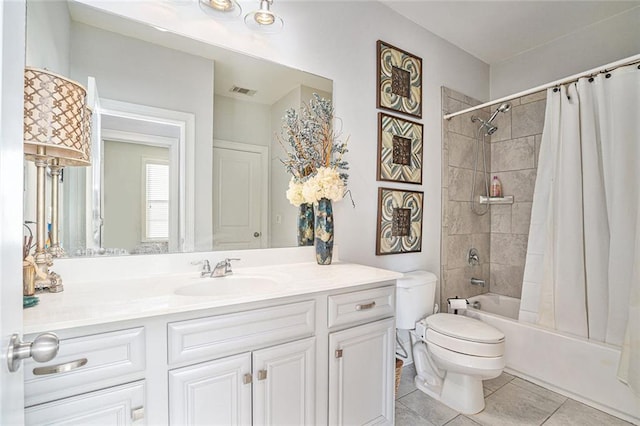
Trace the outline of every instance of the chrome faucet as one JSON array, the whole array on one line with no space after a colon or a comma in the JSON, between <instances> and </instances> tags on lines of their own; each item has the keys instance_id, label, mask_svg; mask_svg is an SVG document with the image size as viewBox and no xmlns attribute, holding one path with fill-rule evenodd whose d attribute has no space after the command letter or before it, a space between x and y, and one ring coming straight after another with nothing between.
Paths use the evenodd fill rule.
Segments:
<instances>
[{"instance_id":1,"label":"chrome faucet","mask_svg":"<svg viewBox=\"0 0 640 426\"><path fill-rule=\"evenodd\" d=\"M485 280L481 279L475 278L472 277L470 280L471 284L474 285L478 285L482 287L485 287Z\"/></svg>"},{"instance_id":2,"label":"chrome faucet","mask_svg":"<svg viewBox=\"0 0 640 426\"><path fill-rule=\"evenodd\" d=\"M217 263L210 274L210 277L214 278L219 277L223 277L229 275L233 273L231 266L231 261L236 261L241 260L238 258L227 258Z\"/></svg>"}]
</instances>

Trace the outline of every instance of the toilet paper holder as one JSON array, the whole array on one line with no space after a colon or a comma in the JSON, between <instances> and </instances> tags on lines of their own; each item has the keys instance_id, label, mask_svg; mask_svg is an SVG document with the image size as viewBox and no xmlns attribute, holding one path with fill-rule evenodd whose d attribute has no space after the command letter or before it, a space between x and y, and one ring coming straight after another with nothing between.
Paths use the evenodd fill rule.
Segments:
<instances>
[{"instance_id":1,"label":"toilet paper holder","mask_svg":"<svg viewBox=\"0 0 640 426\"><path fill-rule=\"evenodd\" d=\"M451 313L452 309L454 314L458 314L458 310L463 310L467 309L467 305L469 305L469 303L467 299L463 299L456 296L455 298L447 298L448 308L449 313L450 311Z\"/></svg>"}]
</instances>

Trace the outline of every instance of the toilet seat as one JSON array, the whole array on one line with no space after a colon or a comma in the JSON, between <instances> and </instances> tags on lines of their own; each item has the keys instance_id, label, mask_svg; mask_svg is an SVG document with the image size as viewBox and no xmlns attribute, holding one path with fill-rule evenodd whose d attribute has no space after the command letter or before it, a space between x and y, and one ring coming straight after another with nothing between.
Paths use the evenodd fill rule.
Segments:
<instances>
[{"instance_id":1,"label":"toilet seat","mask_svg":"<svg viewBox=\"0 0 640 426\"><path fill-rule=\"evenodd\" d=\"M494 377L500 374L505 366L505 360L503 356L490 357L474 356L456 352L433 344L428 343L431 356L437 359L438 365L448 371L452 371L472 375L479 375L483 376L487 374Z\"/></svg>"},{"instance_id":2,"label":"toilet seat","mask_svg":"<svg viewBox=\"0 0 640 426\"><path fill-rule=\"evenodd\" d=\"M428 343L432 343L440 347L462 354L481 357L500 357L504 355L504 334L495 328L478 320L459 315L441 313L426 317L427 328L424 340Z\"/></svg>"},{"instance_id":3,"label":"toilet seat","mask_svg":"<svg viewBox=\"0 0 640 426\"><path fill-rule=\"evenodd\" d=\"M499 357L504 355L504 341L493 343L489 343L475 342L449 336L438 332L432 329L427 329L424 341L428 344L433 344L451 351L466 355L480 357Z\"/></svg>"}]
</instances>

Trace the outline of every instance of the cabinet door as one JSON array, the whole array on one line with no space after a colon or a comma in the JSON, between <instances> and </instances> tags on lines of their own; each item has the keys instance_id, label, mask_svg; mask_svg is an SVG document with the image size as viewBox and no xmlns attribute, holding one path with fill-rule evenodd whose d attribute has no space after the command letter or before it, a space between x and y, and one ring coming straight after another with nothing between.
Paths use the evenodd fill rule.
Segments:
<instances>
[{"instance_id":1,"label":"cabinet door","mask_svg":"<svg viewBox=\"0 0 640 426\"><path fill-rule=\"evenodd\" d=\"M254 412L253 417L254 425L311 425L315 423L315 338L307 339L280 345L254 352L253 357L254 382L253 387L253 404Z\"/></svg>"},{"instance_id":2,"label":"cabinet door","mask_svg":"<svg viewBox=\"0 0 640 426\"><path fill-rule=\"evenodd\" d=\"M251 425L251 353L245 353L240 355L229 357L214 361L173 370L169 372L169 408L170 424L175 425Z\"/></svg>"},{"instance_id":3,"label":"cabinet door","mask_svg":"<svg viewBox=\"0 0 640 426\"><path fill-rule=\"evenodd\" d=\"M85 394L31 407L25 409L25 424L30 425L111 425L116 426L138 424L144 424L144 382L140 381L129 384L110 388Z\"/></svg>"},{"instance_id":4,"label":"cabinet door","mask_svg":"<svg viewBox=\"0 0 640 426\"><path fill-rule=\"evenodd\" d=\"M329 425L348 425L393 424L394 360L394 322L392 318L329 334Z\"/></svg>"}]
</instances>

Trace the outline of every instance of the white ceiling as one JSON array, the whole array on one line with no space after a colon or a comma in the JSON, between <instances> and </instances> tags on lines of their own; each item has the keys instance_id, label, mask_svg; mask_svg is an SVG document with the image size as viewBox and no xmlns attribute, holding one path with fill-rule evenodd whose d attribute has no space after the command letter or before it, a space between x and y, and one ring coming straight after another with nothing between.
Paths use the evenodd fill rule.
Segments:
<instances>
[{"instance_id":1,"label":"white ceiling","mask_svg":"<svg viewBox=\"0 0 640 426\"><path fill-rule=\"evenodd\" d=\"M419 0L380 0L400 14L478 58L491 65L504 61L518 54L553 41L587 26L607 19L636 7L640 7L640 1L545 1L537 0L497 1L441 1Z\"/></svg>"}]
</instances>

